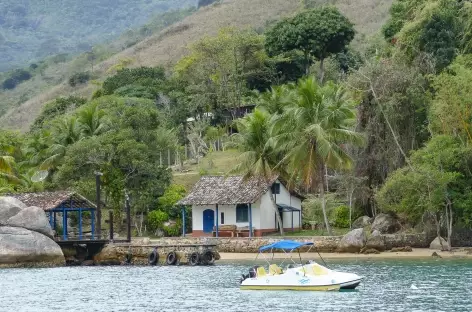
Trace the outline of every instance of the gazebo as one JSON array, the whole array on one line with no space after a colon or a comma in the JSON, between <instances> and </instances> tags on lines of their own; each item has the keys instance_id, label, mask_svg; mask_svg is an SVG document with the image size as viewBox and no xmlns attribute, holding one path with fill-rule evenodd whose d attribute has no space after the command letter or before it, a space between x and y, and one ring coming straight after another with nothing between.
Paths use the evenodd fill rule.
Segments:
<instances>
[{"instance_id":1,"label":"gazebo","mask_svg":"<svg viewBox=\"0 0 472 312\"><path fill-rule=\"evenodd\" d=\"M91 214L91 239L95 239L95 217L96 205L78 193L69 191L55 191L53 192L23 193L10 195L25 203L28 206L35 206L43 209L48 214L50 226L54 229L56 229L57 219L57 214L60 213L62 214L63 223L62 240L68 240L67 218L68 212L78 212L78 237L81 241L83 237L83 226L82 213L88 210Z\"/></svg>"}]
</instances>

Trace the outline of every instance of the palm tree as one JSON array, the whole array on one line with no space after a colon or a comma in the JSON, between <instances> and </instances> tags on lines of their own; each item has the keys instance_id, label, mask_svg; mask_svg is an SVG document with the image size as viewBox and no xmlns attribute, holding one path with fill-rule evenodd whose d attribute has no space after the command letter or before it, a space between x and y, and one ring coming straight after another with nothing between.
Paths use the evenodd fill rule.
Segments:
<instances>
[{"instance_id":1,"label":"palm tree","mask_svg":"<svg viewBox=\"0 0 472 312\"><path fill-rule=\"evenodd\" d=\"M237 121L237 126L239 133L234 135L239 147L243 152L239 157L239 164L230 172L237 172L243 174L244 179L248 179L254 177L259 178L270 187L268 189L274 211L275 212L281 235L283 235L283 226L279 211L275 202L271 186L277 176L281 173L275 169L277 162L276 155L268 143L270 139L271 115L265 111L257 109L252 113Z\"/></svg>"},{"instance_id":2,"label":"palm tree","mask_svg":"<svg viewBox=\"0 0 472 312\"><path fill-rule=\"evenodd\" d=\"M99 135L107 131L108 127L108 121L106 118L106 112L100 109L99 110L97 102L90 105L80 110L78 120L80 122L82 129L82 134L87 137Z\"/></svg>"},{"instance_id":3,"label":"palm tree","mask_svg":"<svg viewBox=\"0 0 472 312\"><path fill-rule=\"evenodd\" d=\"M258 100L257 107L266 111L271 114L276 114L280 115L284 113L285 108L293 102L293 91L292 93L293 85L282 85L273 87L268 91L261 94Z\"/></svg>"},{"instance_id":4,"label":"palm tree","mask_svg":"<svg viewBox=\"0 0 472 312\"><path fill-rule=\"evenodd\" d=\"M83 133L81 124L76 117L69 117L61 120L56 124L52 132L51 138L52 142L50 146L47 151L47 157L41 164L39 168L41 170L50 170L54 169L58 167L62 161L66 153L67 146L71 145L77 142L83 138Z\"/></svg>"},{"instance_id":5,"label":"palm tree","mask_svg":"<svg viewBox=\"0 0 472 312\"><path fill-rule=\"evenodd\" d=\"M319 190L325 226L330 236L331 232L326 211L325 193L325 168L340 169L349 169L352 163L351 158L346 152L342 145L349 143L360 144L364 141L362 135L351 130L355 119L355 112L343 89L332 83L327 83L324 87L319 86L314 77L310 77L300 80L296 89L296 99L292 106L286 108L283 118L274 125L280 133L276 139L278 147L285 155L280 163L286 165L291 173L290 180L300 179L307 191L315 192Z\"/></svg>"}]
</instances>

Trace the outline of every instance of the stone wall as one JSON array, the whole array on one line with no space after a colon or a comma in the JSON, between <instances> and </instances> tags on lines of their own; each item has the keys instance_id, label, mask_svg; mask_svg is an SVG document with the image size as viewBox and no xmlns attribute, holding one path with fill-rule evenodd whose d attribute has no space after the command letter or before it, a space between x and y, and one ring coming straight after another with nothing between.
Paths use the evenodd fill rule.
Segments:
<instances>
[{"instance_id":1,"label":"stone wall","mask_svg":"<svg viewBox=\"0 0 472 312\"><path fill-rule=\"evenodd\" d=\"M171 245L186 245L215 244L218 252L237 253L254 253L258 252L259 247L273 243L281 240L280 237L234 238L221 237L219 238L203 237L179 237L177 238L162 238L154 244L162 246ZM410 246L414 248L425 248L429 247L430 241L434 238L430 238L423 234L391 234L387 235L383 235L385 238L386 248ZM314 237L289 237L284 239L287 239L302 242L314 242L317 251L324 252L335 252L343 236L318 236ZM142 242L136 241L136 245L142 244ZM307 246L305 250L309 248Z\"/></svg>"},{"instance_id":2,"label":"stone wall","mask_svg":"<svg viewBox=\"0 0 472 312\"><path fill-rule=\"evenodd\" d=\"M453 247L472 247L472 229L456 229L458 228L454 229L451 238L451 243Z\"/></svg>"},{"instance_id":3,"label":"stone wall","mask_svg":"<svg viewBox=\"0 0 472 312\"><path fill-rule=\"evenodd\" d=\"M223 253L257 253L261 246L267 245L281 240L280 237L235 238L186 237L180 237L176 238L162 238L157 241L150 242L146 237L142 240L135 240L132 245L122 244L110 244L104 247L103 250L93 257L96 264L122 264L127 254L132 254L133 258L133 264L147 264L149 255L153 250L154 246L159 246L158 250L160 263L164 260L168 252L173 251L177 251L182 259L181 264L186 263L187 257L191 252L196 251L195 247L173 247L173 245L216 245L213 250ZM397 247L401 247L410 246L414 248L428 248L431 240L424 234L392 234L390 235L383 235L385 242L385 246L387 250ZM336 252L339 244L343 236L323 236L321 237L291 237L286 239L302 242L314 242L316 247L311 250L322 252ZM201 252L207 247L200 247L198 251ZM306 251L310 247L304 247L300 251Z\"/></svg>"}]
</instances>

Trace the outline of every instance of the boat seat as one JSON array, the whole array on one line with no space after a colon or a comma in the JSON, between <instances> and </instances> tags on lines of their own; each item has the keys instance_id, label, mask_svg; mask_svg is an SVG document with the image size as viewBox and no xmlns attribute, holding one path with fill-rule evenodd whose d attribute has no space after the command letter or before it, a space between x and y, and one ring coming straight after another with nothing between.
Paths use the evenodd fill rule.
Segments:
<instances>
[{"instance_id":1,"label":"boat seat","mask_svg":"<svg viewBox=\"0 0 472 312\"><path fill-rule=\"evenodd\" d=\"M312 270L313 270L313 274L316 275L324 275L328 274L328 271L324 268L318 265L313 265Z\"/></svg>"},{"instance_id":2,"label":"boat seat","mask_svg":"<svg viewBox=\"0 0 472 312\"><path fill-rule=\"evenodd\" d=\"M283 274L283 272L282 268L281 268L276 264L271 264L269 267L269 274L272 275L276 275Z\"/></svg>"},{"instance_id":3,"label":"boat seat","mask_svg":"<svg viewBox=\"0 0 472 312\"><path fill-rule=\"evenodd\" d=\"M266 272L264 268L264 267L261 266L257 268L257 277L259 277L266 276Z\"/></svg>"}]
</instances>

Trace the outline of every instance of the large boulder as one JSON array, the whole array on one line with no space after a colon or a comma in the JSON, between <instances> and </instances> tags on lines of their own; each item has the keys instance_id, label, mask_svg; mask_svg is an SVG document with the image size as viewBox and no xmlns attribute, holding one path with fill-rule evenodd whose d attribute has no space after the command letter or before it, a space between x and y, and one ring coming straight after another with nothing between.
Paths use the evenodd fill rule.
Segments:
<instances>
[{"instance_id":1,"label":"large boulder","mask_svg":"<svg viewBox=\"0 0 472 312\"><path fill-rule=\"evenodd\" d=\"M370 236L367 239L365 246L366 249L375 249L379 251L385 251L386 247L385 240L384 236L378 231L374 230Z\"/></svg>"},{"instance_id":2,"label":"large boulder","mask_svg":"<svg viewBox=\"0 0 472 312\"><path fill-rule=\"evenodd\" d=\"M65 263L64 257L61 248L51 239L40 233L22 228L3 226L0 229L0 266L18 266L27 264L48 265L64 265Z\"/></svg>"},{"instance_id":3,"label":"large boulder","mask_svg":"<svg viewBox=\"0 0 472 312\"><path fill-rule=\"evenodd\" d=\"M371 218L367 216L361 216L352 223L352 228L355 229L359 228L363 228L367 226L371 225Z\"/></svg>"},{"instance_id":4,"label":"large boulder","mask_svg":"<svg viewBox=\"0 0 472 312\"><path fill-rule=\"evenodd\" d=\"M441 237L436 237L430 244L430 249L439 250L449 250L449 245L447 241L443 238ZM442 241L442 245L441 247L441 243Z\"/></svg>"},{"instance_id":5,"label":"large boulder","mask_svg":"<svg viewBox=\"0 0 472 312\"><path fill-rule=\"evenodd\" d=\"M401 228L401 226L398 220L394 217L388 214L379 213L375 218L372 224L372 230L378 230L380 233L385 234L390 234L398 232Z\"/></svg>"},{"instance_id":6,"label":"large boulder","mask_svg":"<svg viewBox=\"0 0 472 312\"><path fill-rule=\"evenodd\" d=\"M17 199L12 197L0 197L0 225L5 225L7 220L18 213L23 209L27 207L27 206Z\"/></svg>"},{"instance_id":7,"label":"large boulder","mask_svg":"<svg viewBox=\"0 0 472 312\"><path fill-rule=\"evenodd\" d=\"M11 197L0 197L0 266L18 267L25 266L51 266L64 265L65 261L63 253L58 244L52 239L53 233L44 211L37 207L28 207L20 201Z\"/></svg>"},{"instance_id":8,"label":"large boulder","mask_svg":"<svg viewBox=\"0 0 472 312\"><path fill-rule=\"evenodd\" d=\"M14 216L8 219L5 225L17 227L21 227L27 229L38 232L47 236L53 238L53 232L50 225L45 213L41 208L36 207L32 206L21 210Z\"/></svg>"},{"instance_id":9,"label":"large boulder","mask_svg":"<svg viewBox=\"0 0 472 312\"><path fill-rule=\"evenodd\" d=\"M355 229L347 233L341 240L338 245L337 251L340 252L345 252L358 253L365 246L366 242L366 236L365 232L363 228L359 228L361 229Z\"/></svg>"}]
</instances>

